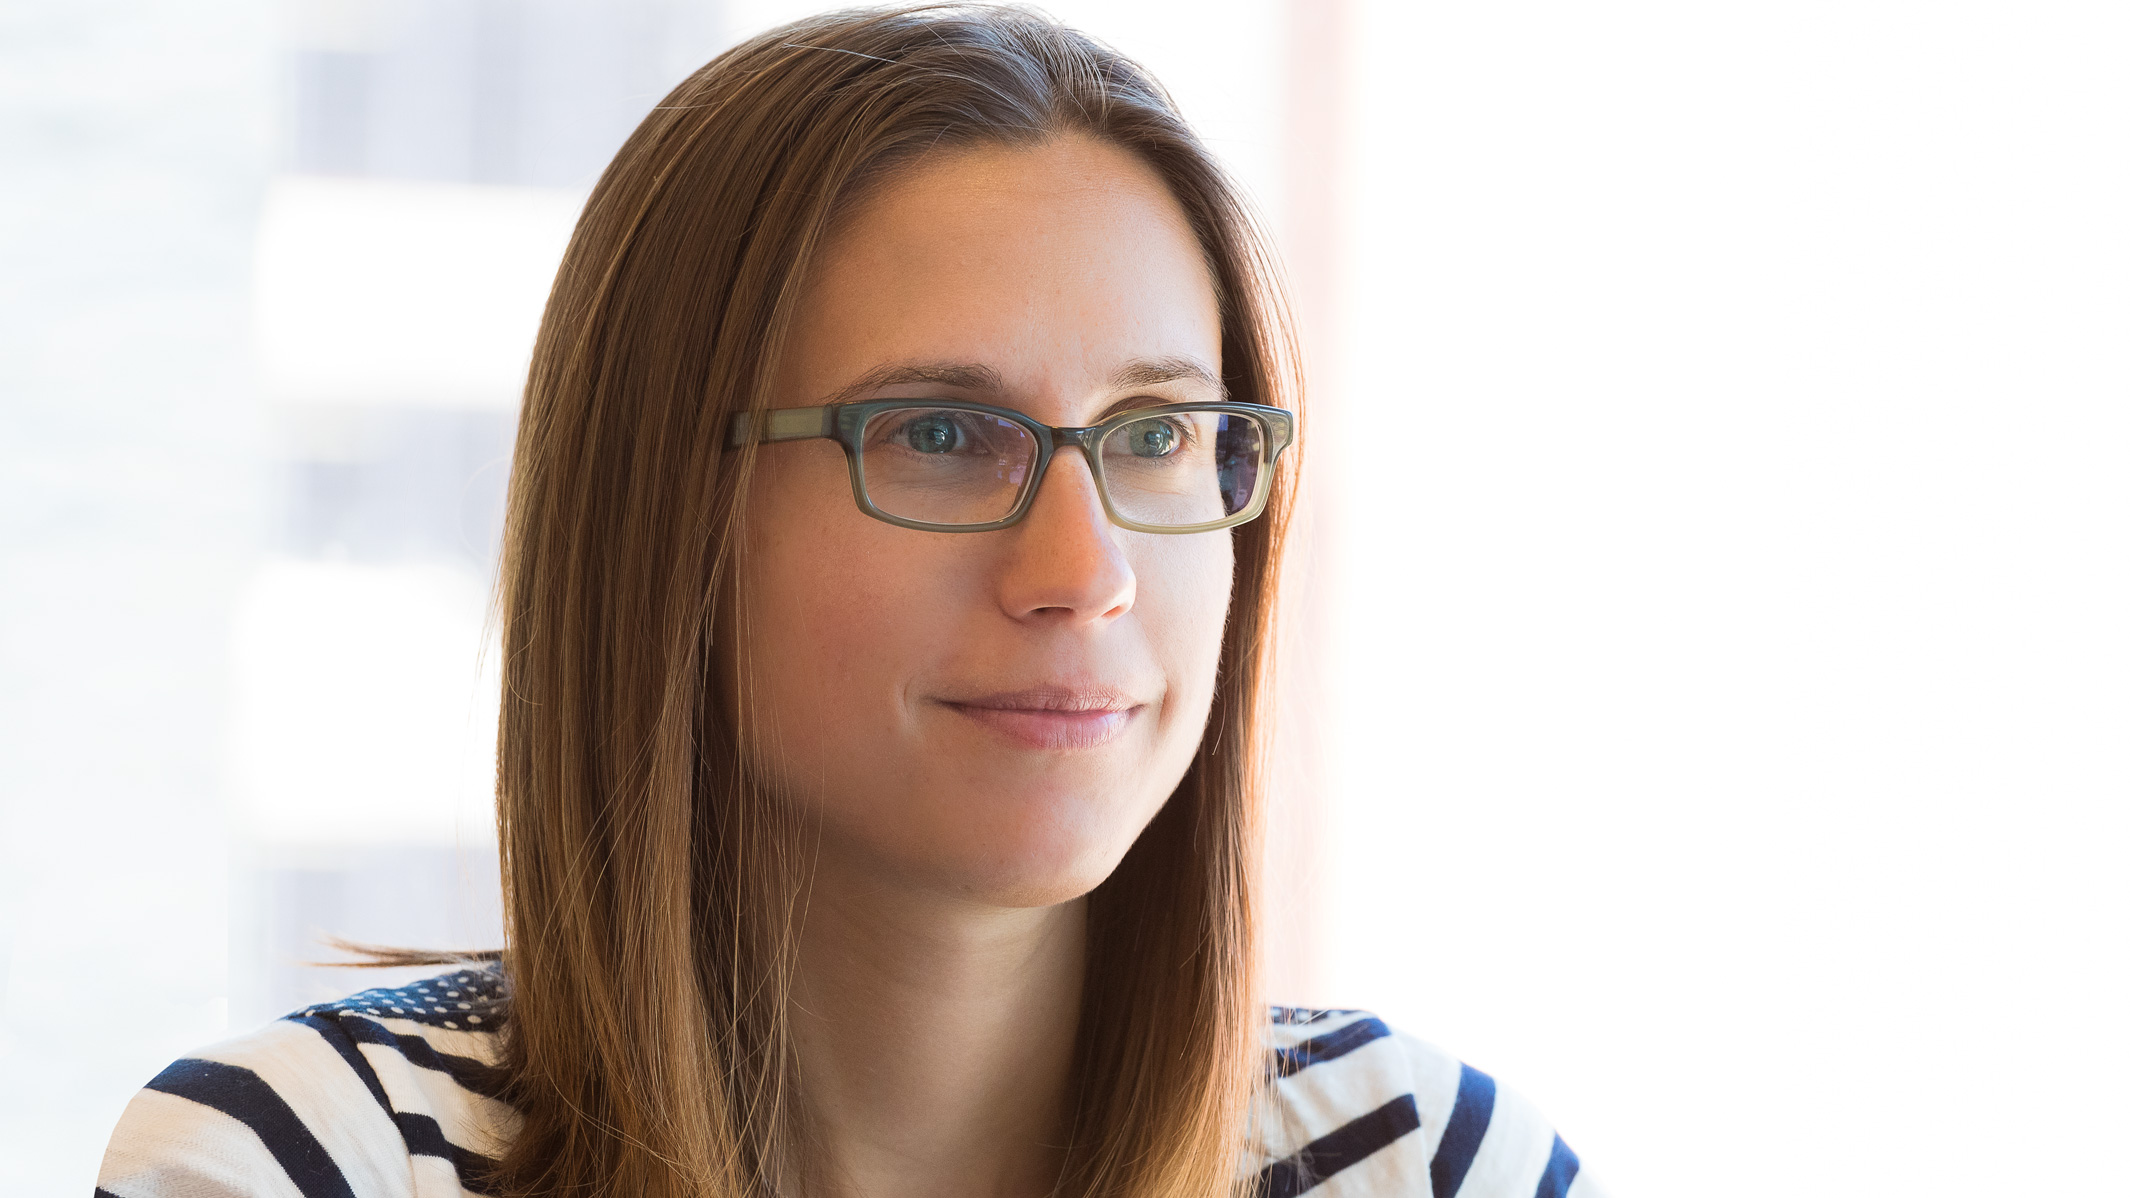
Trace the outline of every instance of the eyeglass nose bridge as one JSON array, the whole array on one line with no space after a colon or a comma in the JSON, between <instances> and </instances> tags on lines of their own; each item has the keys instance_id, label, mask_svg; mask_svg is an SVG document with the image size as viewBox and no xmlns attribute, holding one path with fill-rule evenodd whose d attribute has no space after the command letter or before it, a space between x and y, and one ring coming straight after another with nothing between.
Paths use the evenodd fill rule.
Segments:
<instances>
[{"instance_id":1,"label":"eyeglass nose bridge","mask_svg":"<svg viewBox=\"0 0 2130 1198\"><path fill-rule=\"evenodd\" d=\"M1086 464L1098 498L1110 523L1118 523L1121 517L1112 504L1101 467L1100 446L1104 430L1101 426L1071 427L1047 426L1031 421L1026 425L1036 433L1038 455L1022 497L1004 523L1017 524L1031 511L1058 452L1069 447L1078 447Z\"/></svg>"},{"instance_id":2,"label":"eyeglass nose bridge","mask_svg":"<svg viewBox=\"0 0 2130 1198\"><path fill-rule=\"evenodd\" d=\"M1048 430L1062 443L1058 448L1062 448L1064 444L1077 446L1092 461L1099 447L1103 430L1100 425L1086 427L1059 427Z\"/></svg>"}]
</instances>

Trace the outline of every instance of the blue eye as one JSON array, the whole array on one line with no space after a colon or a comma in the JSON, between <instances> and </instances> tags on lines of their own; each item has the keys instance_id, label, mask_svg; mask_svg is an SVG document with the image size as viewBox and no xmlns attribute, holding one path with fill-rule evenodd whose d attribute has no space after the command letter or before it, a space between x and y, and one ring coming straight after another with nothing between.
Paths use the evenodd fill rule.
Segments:
<instances>
[{"instance_id":1,"label":"blue eye","mask_svg":"<svg viewBox=\"0 0 2130 1198\"><path fill-rule=\"evenodd\" d=\"M1176 452L1180 439L1177 427L1166 421L1150 421L1130 426L1127 430L1127 441L1130 453L1137 457L1148 458L1166 457Z\"/></svg>"},{"instance_id":2,"label":"blue eye","mask_svg":"<svg viewBox=\"0 0 2130 1198\"><path fill-rule=\"evenodd\" d=\"M936 454L950 453L962 446L963 440L961 429L953 420L941 415L929 415L916 418L906 423L900 431L900 437L915 453Z\"/></svg>"}]
</instances>

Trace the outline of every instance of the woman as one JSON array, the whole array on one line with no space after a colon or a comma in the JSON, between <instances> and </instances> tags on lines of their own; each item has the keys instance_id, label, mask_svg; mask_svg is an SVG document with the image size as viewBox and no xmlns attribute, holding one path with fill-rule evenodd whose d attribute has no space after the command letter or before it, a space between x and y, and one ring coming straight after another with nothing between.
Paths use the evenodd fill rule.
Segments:
<instances>
[{"instance_id":1,"label":"woman","mask_svg":"<svg viewBox=\"0 0 2130 1198\"><path fill-rule=\"evenodd\" d=\"M544 315L520 427L504 568L505 693L499 794L509 936L501 961L315 1008L171 1067L128 1108L100 1181L111 1194L913 1195L1532 1194L1594 1193L1545 1123L1483 1076L1357 1012L1263 1011L1251 981L1260 730L1273 595L1295 461L1286 346L1263 257L1233 190L1153 81L1127 60L1045 19L1012 9L830 14L738 46L682 84L636 131L590 197Z\"/></svg>"}]
</instances>

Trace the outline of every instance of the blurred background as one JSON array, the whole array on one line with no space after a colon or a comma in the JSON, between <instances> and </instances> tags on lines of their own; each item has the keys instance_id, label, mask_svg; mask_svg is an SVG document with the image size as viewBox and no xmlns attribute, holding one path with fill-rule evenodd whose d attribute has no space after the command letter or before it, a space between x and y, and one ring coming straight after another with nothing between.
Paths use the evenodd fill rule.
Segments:
<instances>
[{"instance_id":1,"label":"blurred background","mask_svg":"<svg viewBox=\"0 0 2130 1198\"><path fill-rule=\"evenodd\" d=\"M1286 253L1313 366L1308 509L1282 709L1273 974L1285 1000L1372 1007L1530 1094L1619 1195L2130 1193L2121 1165L2130 1108L2130 256L2130 10L2111 3L1773 2L1453 5L1372 0L1074 0L1049 9L1148 62L1252 193ZM579 205L604 161L661 93L724 46L812 7L775 0L5 0L0 35L0 1193L82 1194L130 1093L181 1052L370 979L313 967L322 934L441 947L499 939L490 796L496 687L487 612L514 409L542 299Z\"/></svg>"}]
</instances>

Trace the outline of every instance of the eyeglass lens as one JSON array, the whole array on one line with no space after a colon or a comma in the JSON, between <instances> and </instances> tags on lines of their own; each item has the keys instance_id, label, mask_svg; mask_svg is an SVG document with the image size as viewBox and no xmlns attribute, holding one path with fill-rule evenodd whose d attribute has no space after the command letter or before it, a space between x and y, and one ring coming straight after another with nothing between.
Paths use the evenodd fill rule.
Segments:
<instances>
[{"instance_id":1,"label":"eyeglass lens","mask_svg":"<svg viewBox=\"0 0 2130 1198\"><path fill-rule=\"evenodd\" d=\"M952 408L914 407L884 411L868 421L862 435L863 472L868 500L881 511L900 518L943 525L989 523L1006 518L1019 503L1039 453L1036 438L1029 428L1000 416ZM1257 418L1214 410L1157 413L1113 428L1100 444L1102 475L1111 507L1126 520L1154 527L1183 527L1217 521L1248 508L1259 488L1266 434Z\"/></svg>"}]
</instances>

